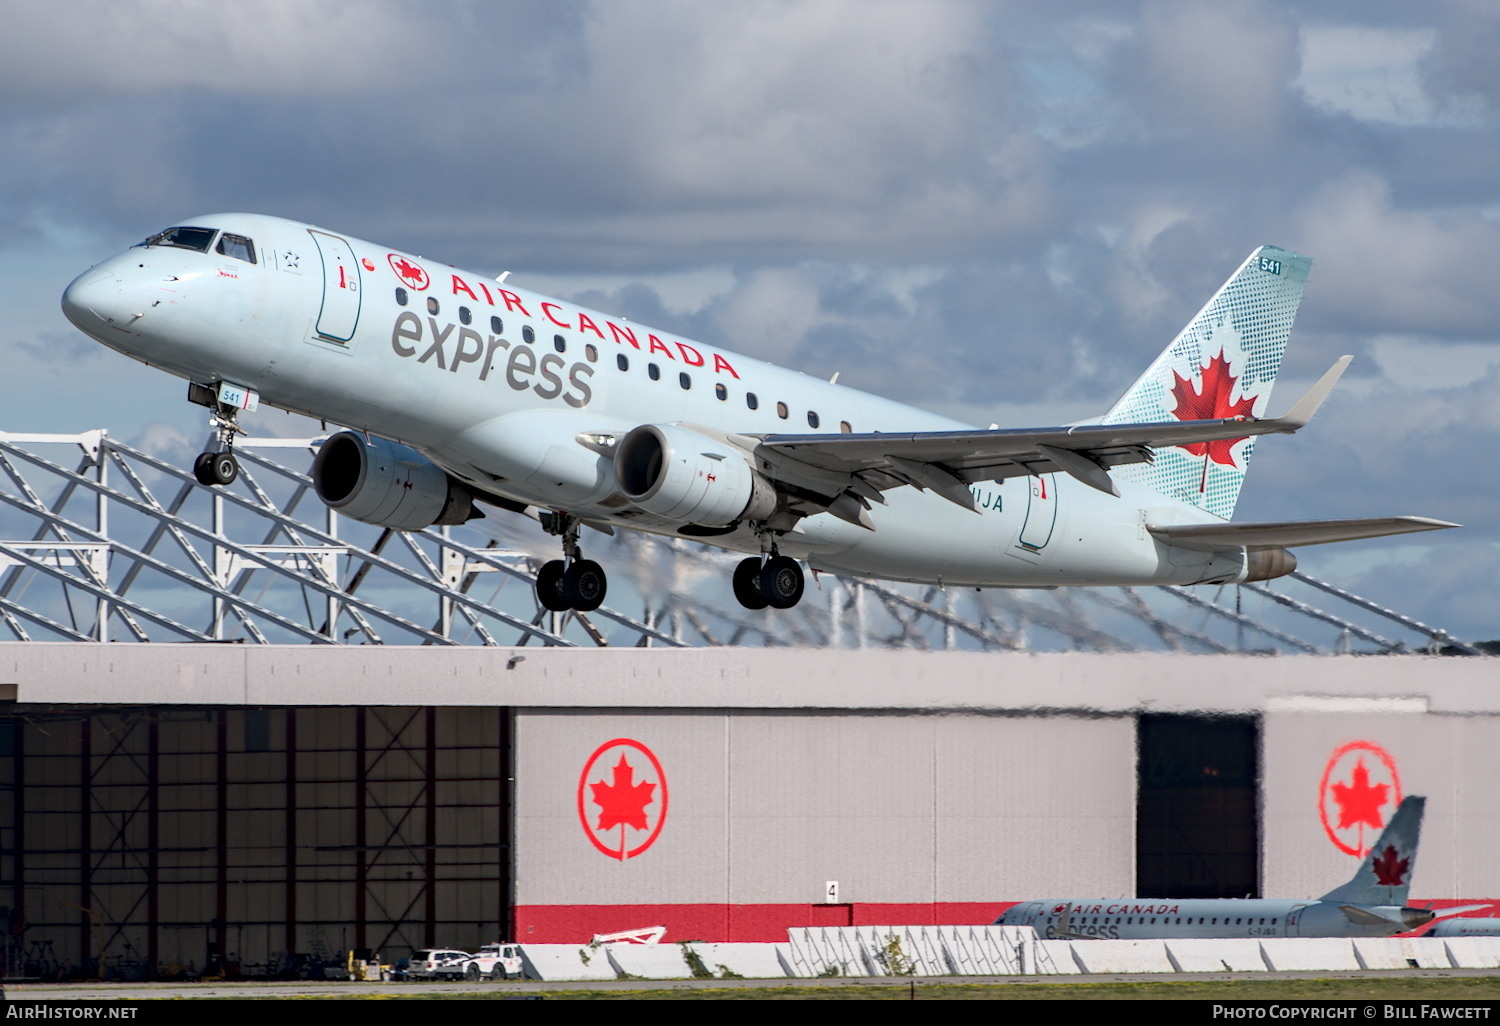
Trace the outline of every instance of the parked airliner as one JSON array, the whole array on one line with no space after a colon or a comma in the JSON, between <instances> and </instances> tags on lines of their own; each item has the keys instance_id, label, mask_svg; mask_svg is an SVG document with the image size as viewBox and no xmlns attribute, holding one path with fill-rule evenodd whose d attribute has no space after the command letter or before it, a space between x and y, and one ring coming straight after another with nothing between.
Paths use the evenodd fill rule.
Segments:
<instances>
[{"instance_id":1,"label":"parked airliner","mask_svg":"<svg viewBox=\"0 0 1500 1026\"><path fill-rule=\"evenodd\" d=\"M208 407L217 442L193 466L201 484L221 487L235 480L238 417L263 403L347 427L323 441L311 471L320 498L346 516L401 531L464 523L489 506L534 517L561 540L562 555L538 573L538 599L546 608L590 610L605 598L606 574L580 551L579 528L630 528L683 537L750 554L733 573L734 594L748 608L793 607L804 592L802 567L908 581L979 587L1228 583L1276 578L1296 566L1286 547L1456 526L1420 517L1250 524L1229 522L1256 438L1305 426L1350 360L1343 357L1282 417L1264 415L1311 260L1267 245L1255 252L1114 406L1093 422L1042 428L985 430L512 285L313 226L267 216L229 213L190 218L87 270L66 288L62 309L78 328L113 349L188 380L188 399Z\"/></svg>"},{"instance_id":2,"label":"parked airliner","mask_svg":"<svg viewBox=\"0 0 1500 1026\"><path fill-rule=\"evenodd\" d=\"M1406 906L1410 877L1414 869L1425 798L1410 795L1404 799L1350 881L1318 898L1298 901L1273 899L1050 899L1017 903L995 920L995 924L1031 926L1046 939L1088 939L1327 937L1377 937L1415 930L1438 917L1432 910ZM1455 915L1474 906L1444 910L1443 915Z\"/></svg>"}]
</instances>

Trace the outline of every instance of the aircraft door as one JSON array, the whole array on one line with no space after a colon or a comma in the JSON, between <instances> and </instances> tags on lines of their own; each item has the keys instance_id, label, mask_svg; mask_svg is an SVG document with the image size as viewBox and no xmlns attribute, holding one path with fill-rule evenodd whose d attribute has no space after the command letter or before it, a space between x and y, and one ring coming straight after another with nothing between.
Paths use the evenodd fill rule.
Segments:
<instances>
[{"instance_id":1,"label":"aircraft door","mask_svg":"<svg viewBox=\"0 0 1500 1026\"><path fill-rule=\"evenodd\" d=\"M1300 936L1300 920L1307 905L1296 905L1288 914L1286 918L1286 929L1285 936L1290 937L1295 937Z\"/></svg>"},{"instance_id":2,"label":"aircraft door","mask_svg":"<svg viewBox=\"0 0 1500 1026\"><path fill-rule=\"evenodd\" d=\"M1026 515L1018 537L1019 547L1037 553L1049 543L1055 526L1057 514L1056 475L1052 473L1027 478L1029 489Z\"/></svg>"},{"instance_id":3,"label":"aircraft door","mask_svg":"<svg viewBox=\"0 0 1500 1026\"><path fill-rule=\"evenodd\" d=\"M351 248L344 239L330 234L310 229L309 233L317 245L321 258L323 274L323 290L322 303L316 323L316 332L321 339L346 344L354 337L361 305L359 266Z\"/></svg>"}]
</instances>

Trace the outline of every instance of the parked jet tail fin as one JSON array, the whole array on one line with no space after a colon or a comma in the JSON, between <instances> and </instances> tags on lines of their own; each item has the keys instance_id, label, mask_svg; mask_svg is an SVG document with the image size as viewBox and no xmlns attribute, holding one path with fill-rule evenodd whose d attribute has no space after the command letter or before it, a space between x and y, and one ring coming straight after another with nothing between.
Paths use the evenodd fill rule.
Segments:
<instances>
[{"instance_id":1,"label":"parked jet tail fin","mask_svg":"<svg viewBox=\"0 0 1500 1026\"><path fill-rule=\"evenodd\" d=\"M1226 419L1242 416L1264 417L1312 260L1270 245L1257 249L1099 422L1103 424L1147 423L1171 420ZM1252 437L1159 449L1152 464L1116 468L1112 474L1147 485L1160 493L1188 502L1226 520L1231 518L1256 439Z\"/></svg>"},{"instance_id":2,"label":"parked jet tail fin","mask_svg":"<svg viewBox=\"0 0 1500 1026\"><path fill-rule=\"evenodd\" d=\"M1322 896L1321 901L1377 906L1404 906L1407 902L1410 878L1415 866L1416 855L1425 801L1425 797L1409 796L1403 800L1379 837L1366 855L1350 881Z\"/></svg>"}]
</instances>

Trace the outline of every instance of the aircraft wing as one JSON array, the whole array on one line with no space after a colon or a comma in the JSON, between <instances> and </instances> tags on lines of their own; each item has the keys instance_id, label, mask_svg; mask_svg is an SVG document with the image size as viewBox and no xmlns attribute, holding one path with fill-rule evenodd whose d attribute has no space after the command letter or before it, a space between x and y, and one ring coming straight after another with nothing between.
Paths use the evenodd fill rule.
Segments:
<instances>
[{"instance_id":1,"label":"aircraft wing","mask_svg":"<svg viewBox=\"0 0 1500 1026\"><path fill-rule=\"evenodd\" d=\"M1456 527L1461 525L1429 518L1412 516L1259 523L1226 523L1159 526L1148 525L1147 529L1157 538L1181 547L1204 550L1226 549L1233 550L1243 549L1252 550L1302 546Z\"/></svg>"},{"instance_id":2,"label":"aircraft wing","mask_svg":"<svg viewBox=\"0 0 1500 1026\"><path fill-rule=\"evenodd\" d=\"M1062 471L1103 492L1120 494L1106 471L1109 467L1152 460L1152 449L1297 431L1311 419L1352 358L1345 355L1282 418L1244 418L1105 425L1091 424L1042 428L910 433L830 434L782 434L737 437L762 462L762 469L784 481L827 493L828 482L849 481L838 489L867 510L869 501L883 502L879 492L904 485L931 490L966 508L975 508L968 486L973 482ZM844 516L831 504L828 511ZM866 518L844 517L857 523Z\"/></svg>"}]
</instances>

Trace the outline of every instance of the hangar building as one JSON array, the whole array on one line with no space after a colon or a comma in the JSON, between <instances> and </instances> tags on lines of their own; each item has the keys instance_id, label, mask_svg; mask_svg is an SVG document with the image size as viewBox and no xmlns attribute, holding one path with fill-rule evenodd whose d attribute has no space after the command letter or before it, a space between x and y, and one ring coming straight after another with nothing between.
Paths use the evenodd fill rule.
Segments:
<instances>
[{"instance_id":1,"label":"hangar building","mask_svg":"<svg viewBox=\"0 0 1500 1026\"><path fill-rule=\"evenodd\" d=\"M1450 903L1499 897L1500 703L1489 658L1297 657L850 652L785 649L529 649L57 644L0 644L0 787L0 900L28 946L47 945L60 963L129 967L201 964L211 955L257 972L290 953L368 947L396 956L429 944L472 946L498 938L584 943L594 935L664 924L667 940L780 940L793 925L985 923L1014 901L1046 897L1318 895L1342 882L1402 793L1430 797L1412 898Z\"/></svg>"}]
</instances>

